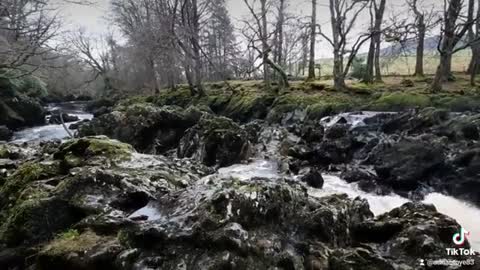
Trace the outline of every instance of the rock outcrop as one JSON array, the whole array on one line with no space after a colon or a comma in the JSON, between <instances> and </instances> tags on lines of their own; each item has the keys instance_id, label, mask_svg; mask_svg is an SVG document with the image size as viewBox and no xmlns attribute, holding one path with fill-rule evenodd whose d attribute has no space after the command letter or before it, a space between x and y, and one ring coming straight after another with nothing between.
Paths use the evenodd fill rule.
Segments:
<instances>
[{"instance_id":1,"label":"rock outcrop","mask_svg":"<svg viewBox=\"0 0 480 270\"><path fill-rule=\"evenodd\" d=\"M172 106L158 107L151 105L144 104L129 106L120 111L114 111L95 118L91 121L82 125L79 129L79 136L105 135L110 137L132 145L138 150L142 152L155 153L163 153L169 150L175 149L187 129L195 125L204 113L194 107L184 110L182 108Z\"/></svg>"},{"instance_id":2,"label":"rock outcrop","mask_svg":"<svg viewBox=\"0 0 480 270\"><path fill-rule=\"evenodd\" d=\"M218 166L223 167L239 163L248 158L252 153L251 145L248 139L249 135L243 128L228 118L206 115L199 120L196 125L189 129L181 140L178 149L178 157L192 157L199 160L207 166Z\"/></svg>"},{"instance_id":3,"label":"rock outcrop","mask_svg":"<svg viewBox=\"0 0 480 270\"><path fill-rule=\"evenodd\" d=\"M4 126L0 126L0 141L6 141L10 140L13 135L13 133L8 127Z\"/></svg>"},{"instance_id":4,"label":"rock outcrop","mask_svg":"<svg viewBox=\"0 0 480 270\"><path fill-rule=\"evenodd\" d=\"M45 115L46 113L43 107L35 99L27 97L15 97L13 98L1 97L0 102L0 125L5 125L10 129L14 130L30 126L40 125L45 123Z\"/></svg>"}]
</instances>

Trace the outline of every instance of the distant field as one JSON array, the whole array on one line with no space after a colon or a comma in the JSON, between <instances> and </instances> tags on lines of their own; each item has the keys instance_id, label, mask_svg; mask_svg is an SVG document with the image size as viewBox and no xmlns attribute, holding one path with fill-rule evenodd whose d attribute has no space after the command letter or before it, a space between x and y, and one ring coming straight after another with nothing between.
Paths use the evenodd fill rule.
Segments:
<instances>
[{"instance_id":1,"label":"distant field","mask_svg":"<svg viewBox=\"0 0 480 270\"><path fill-rule=\"evenodd\" d=\"M389 58L385 57L381 59L382 70L382 74L387 75L413 75L415 68L415 55L409 56L401 56ZM470 50L464 50L454 55L452 61L452 71L457 72L465 72L468 68L471 56ZM427 54L424 59L424 69L426 74L434 74L438 65L439 59L438 54ZM333 61L332 59L322 59L318 61L322 67L322 76L328 75L332 75Z\"/></svg>"}]
</instances>

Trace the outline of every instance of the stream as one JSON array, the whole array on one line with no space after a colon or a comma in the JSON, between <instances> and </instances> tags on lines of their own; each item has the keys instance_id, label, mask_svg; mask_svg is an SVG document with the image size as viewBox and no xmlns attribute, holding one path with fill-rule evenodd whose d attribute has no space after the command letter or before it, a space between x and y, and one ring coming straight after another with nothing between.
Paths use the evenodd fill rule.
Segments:
<instances>
[{"instance_id":1,"label":"stream","mask_svg":"<svg viewBox=\"0 0 480 270\"><path fill-rule=\"evenodd\" d=\"M273 178L279 178L284 177L279 173L278 162L269 158L278 152L280 134L276 128L272 127L264 129L263 136L270 138L263 142L260 153L257 157L247 164L239 164L219 169L215 174L205 177L233 177L245 181L256 177ZM337 193L346 193L350 198L360 197L368 200L372 212L376 215L380 215L400 206L409 201L409 199L393 194L382 196L364 192L354 183L350 184L334 175L323 174L324 184L322 189L309 188L308 192L311 197L322 197ZM452 197L437 193L431 193L426 195L423 202L434 205L438 211L457 220L470 234L469 241L474 249L480 250L480 209L470 204ZM17 143L43 141L55 139L65 139L68 135L61 125L47 125L43 126L30 128L16 132L12 141ZM362 120L374 113L364 112L359 114L355 113L346 113L320 120L321 124L327 126L341 118L354 127L366 125ZM84 111L84 104L78 103L63 103L48 106L48 110L60 109L64 112L78 116L81 120L92 119L92 115ZM156 216L154 207L148 205L132 214L133 217L141 215Z\"/></svg>"},{"instance_id":2,"label":"stream","mask_svg":"<svg viewBox=\"0 0 480 270\"><path fill-rule=\"evenodd\" d=\"M37 142L60 139L61 140L69 137L68 133L61 124L58 125L48 124L47 125L28 128L15 132L11 141L14 143ZM80 120L76 122L66 123L65 124L68 128L71 124L79 122L83 120L91 120L93 117L93 115L86 112L85 109L86 103L82 102L64 102L66 103L50 104L46 107L47 111L52 112L50 111L60 110L64 113L77 116ZM47 120L49 116L47 116Z\"/></svg>"}]
</instances>

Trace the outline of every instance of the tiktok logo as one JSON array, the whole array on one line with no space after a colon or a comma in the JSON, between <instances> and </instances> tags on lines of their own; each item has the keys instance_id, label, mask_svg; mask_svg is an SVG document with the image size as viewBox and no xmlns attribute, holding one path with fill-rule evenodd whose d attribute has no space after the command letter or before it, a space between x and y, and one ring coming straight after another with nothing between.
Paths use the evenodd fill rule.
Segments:
<instances>
[{"instance_id":1,"label":"tiktok logo","mask_svg":"<svg viewBox=\"0 0 480 270\"><path fill-rule=\"evenodd\" d=\"M454 234L453 237L453 243L458 246L462 246L464 245L466 240L467 240L467 236L471 233L462 228L461 228L459 233Z\"/></svg>"}]
</instances>

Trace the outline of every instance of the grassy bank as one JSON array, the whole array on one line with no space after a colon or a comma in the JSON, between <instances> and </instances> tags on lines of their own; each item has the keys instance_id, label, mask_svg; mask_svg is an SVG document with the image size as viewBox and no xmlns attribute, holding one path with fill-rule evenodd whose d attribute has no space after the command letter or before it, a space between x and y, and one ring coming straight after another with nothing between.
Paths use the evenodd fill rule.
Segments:
<instances>
[{"instance_id":1,"label":"grassy bank","mask_svg":"<svg viewBox=\"0 0 480 270\"><path fill-rule=\"evenodd\" d=\"M306 111L309 119L316 119L339 112L357 110L388 111L398 111L415 108L436 107L454 111L480 110L480 91L469 86L468 79L465 75L457 75L457 81L446 83L442 93L434 94L430 93L428 88L432 78L398 77L386 77L383 83L368 85L352 81L347 82L351 90L345 91L337 91L332 88L331 81L293 82L289 89L280 91L275 85L271 90L266 90L261 81L233 81L217 83L205 83L207 97L192 97L187 86L182 84L174 90L163 90L160 94L152 96L137 96L123 100L117 105L117 109L136 103L151 103L159 106L168 105L174 105L185 107L192 105L198 106L243 122L251 119L264 118L274 121L278 120L283 114L297 110Z\"/></svg>"}]
</instances>

